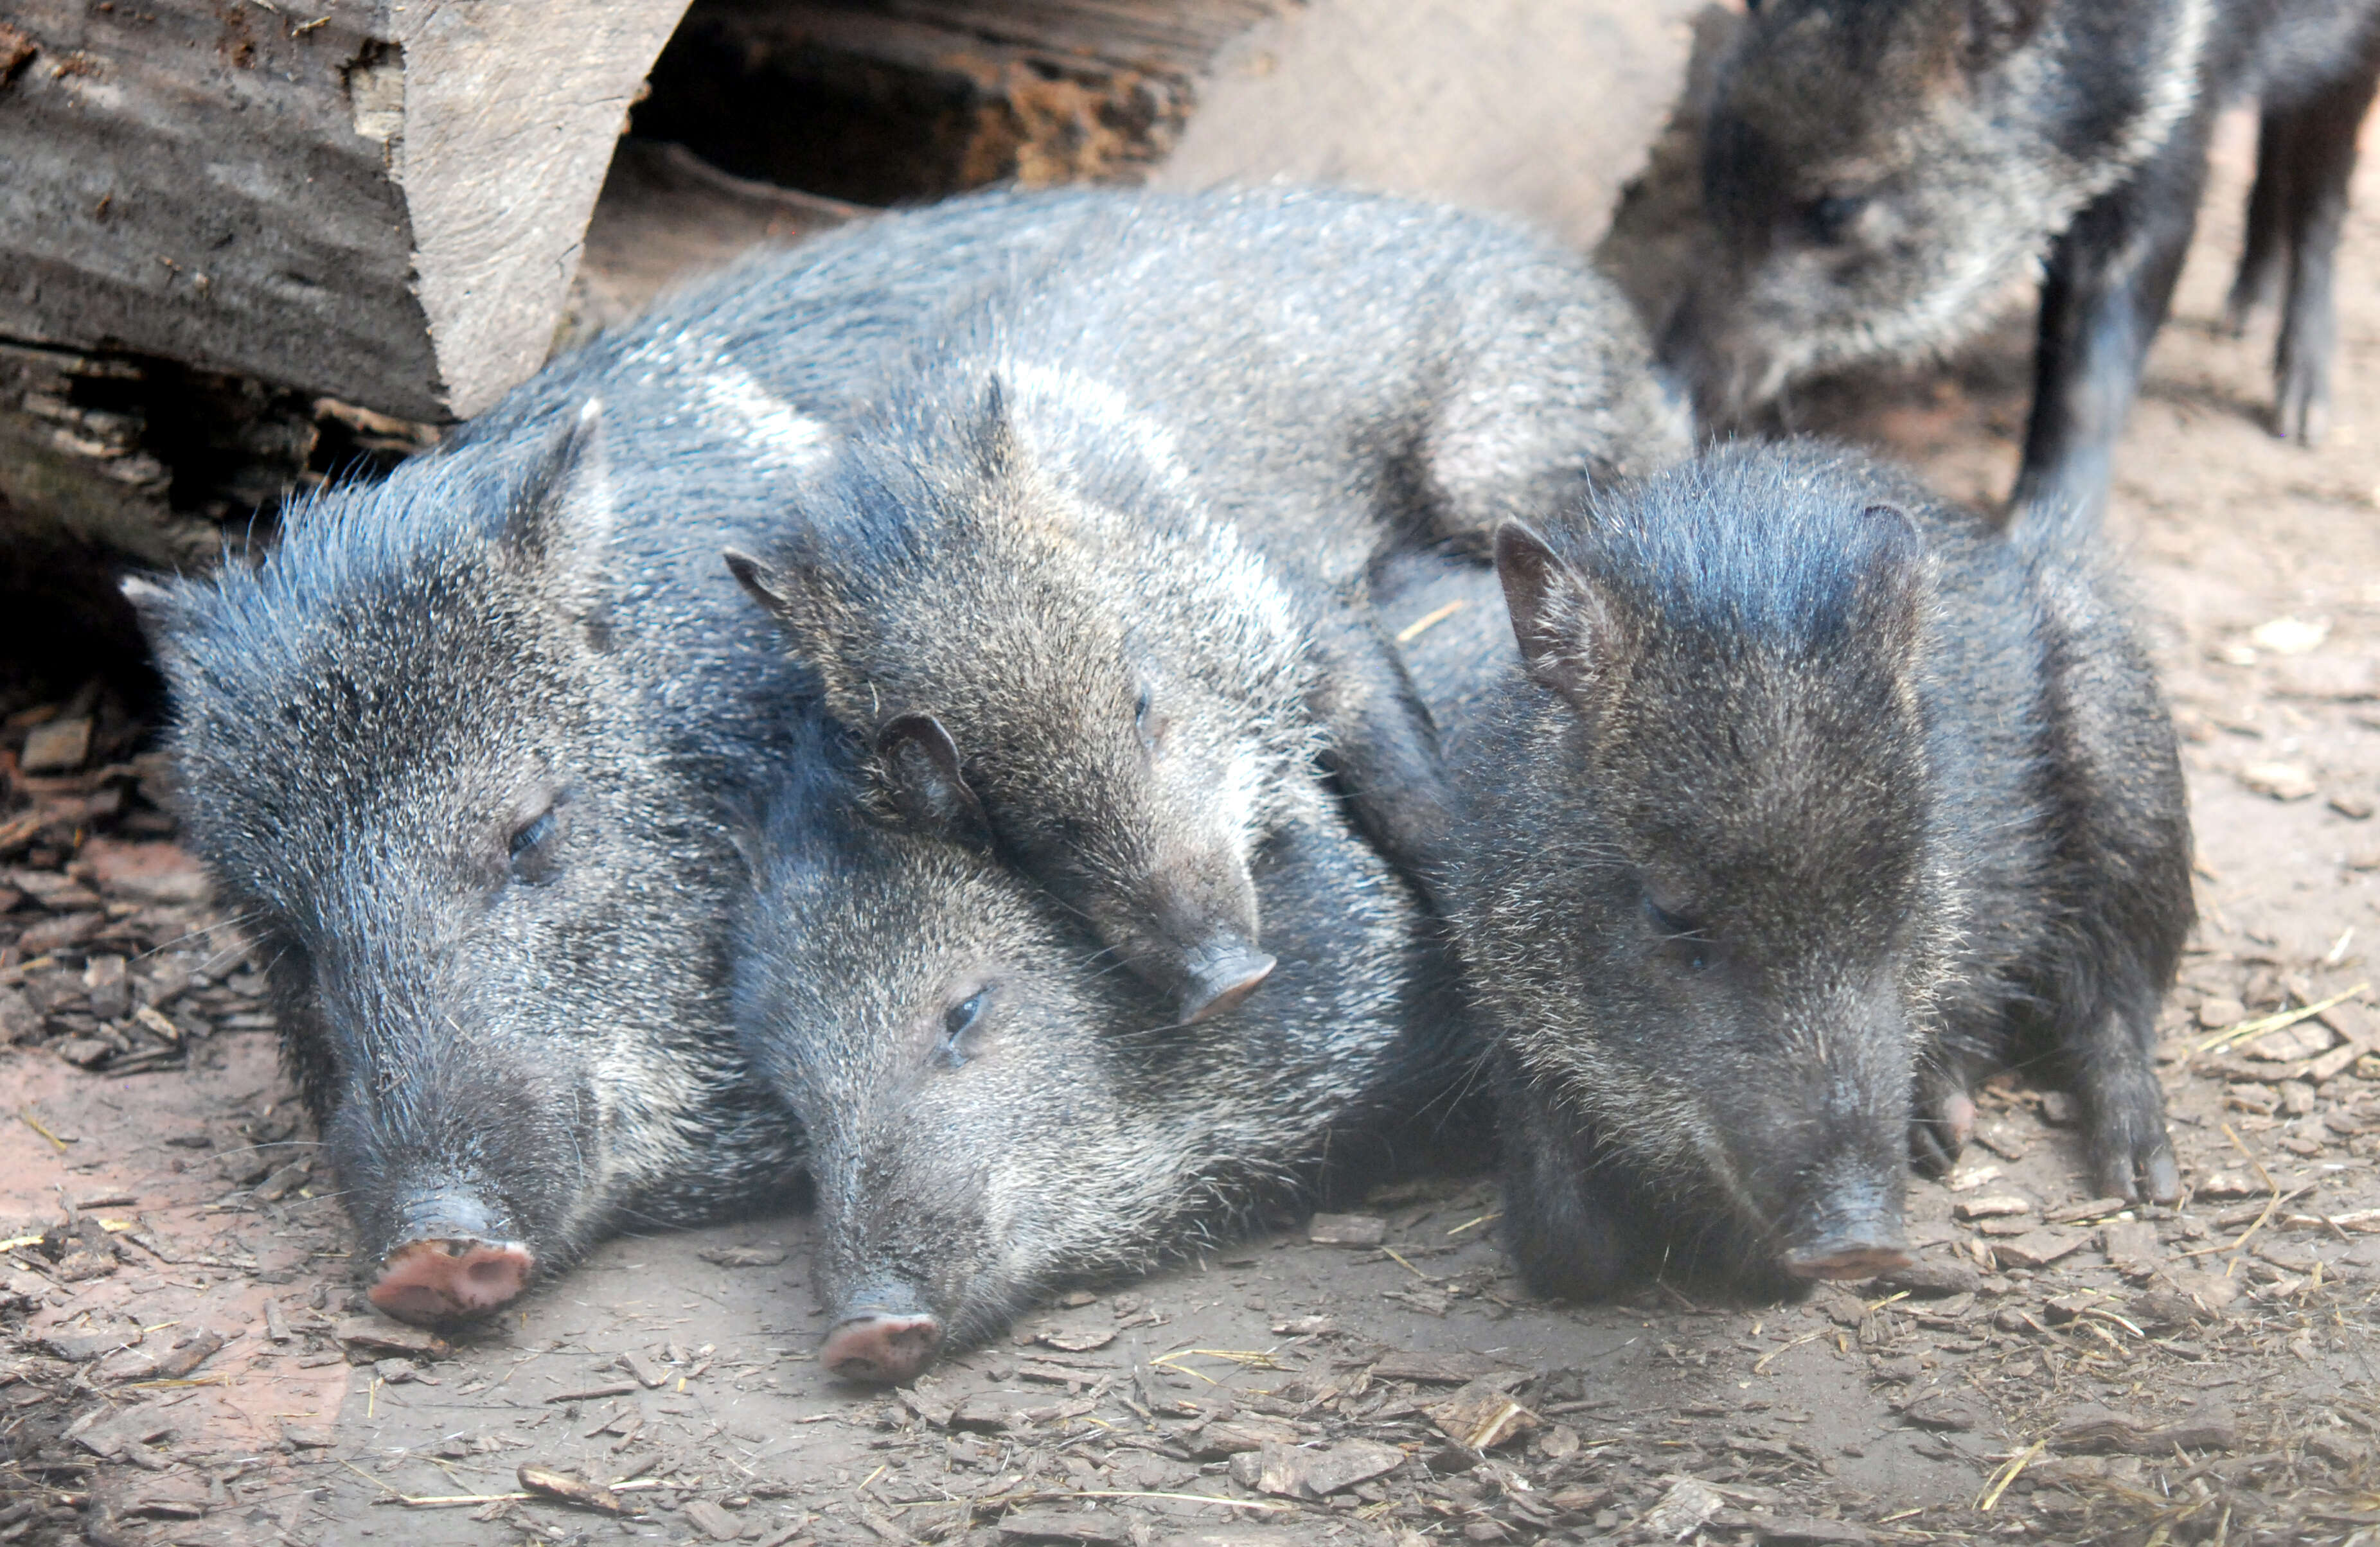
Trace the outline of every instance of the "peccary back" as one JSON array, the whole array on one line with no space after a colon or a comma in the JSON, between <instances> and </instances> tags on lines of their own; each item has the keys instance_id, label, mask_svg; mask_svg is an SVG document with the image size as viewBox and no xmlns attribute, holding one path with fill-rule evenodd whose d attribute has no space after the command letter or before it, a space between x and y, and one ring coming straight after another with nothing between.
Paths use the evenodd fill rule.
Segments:
<instances>
[{"instance_id":1,"label":"peccary back","mask_svg":"<svg viewBox=\"0 0 2380 1547\"><path fill-rule=\"evenodd\" d=\"M1190 199L1080 192L1058 202L1085 213L1068 240L979 298L886 390L883 407L845 441L797 533L744 570L842 720L877 746L875 777L904 808L979 820L1002 852L1087 917L1099 936L1189 1019L1232 1005L1264 976L1249 857L1274 827L1271 795L1314 728L1371 834L1409 871L1424 871L1443 840L1444 786L1436 749L1365 588L1375 560L1402 547L1467 540L1476 553L1497 520L1545 507L1585 481L1660 465L1684 446L1624 306L1605 283L1541 242L1476 216L1356 194L1268 190ZM1259 556L1279 578L1244 586L1234 576Z\"/></svg>"}]
</instances>

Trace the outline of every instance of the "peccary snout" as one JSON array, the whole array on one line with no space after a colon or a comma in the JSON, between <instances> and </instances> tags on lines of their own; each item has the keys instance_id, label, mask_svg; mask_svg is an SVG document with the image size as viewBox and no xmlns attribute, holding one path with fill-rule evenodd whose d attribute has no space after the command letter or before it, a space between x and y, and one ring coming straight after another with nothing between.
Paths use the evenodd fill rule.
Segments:
<instances>
[{"instance_id":1,"label":"peccary snout","mask_svg":"<svg viewBox=\"0 0 2380 1547\"><path fill-rule=\"evenodd\" d=\"M536 1255L480 1199L466 1190L420 1192L400 1205L407 1227L399 1242L385 1252L369 1296L376 1307L399 1319L420 1323L481 1316L508 1303L523 1290L535 1274Z\"/></svg>"},{"instance_id":2,"label":"peccary snout","mask_svg":"<svg viewBox=\"0 0 2380 1547\"><path fill-rule=\"evenodd\" d=\"M1897 1154L1885 1165L1845 1165L1823 1168L1812 1179L1809 1198L1797 1213L1778 1262L1788 1275L1800 1279L1864 1279L1909 1265L1910 1260L1903 1226L1903 1173Z\"/></svg>"},{"instance_id":3,"label":"peccary snout","mask_svg":"<svg viewBox=\"0 0 2380 1547\"><path fill-rule=\"evenodd\" d=\"M1189 957L1186 983L1179 1001L1182 1024L1189 1024L1234 1009L1268 978L1278 962L1275 957L1257 949L1247 940L1226 934L1218 936Z\"/></svg>"},{"instance_id":4,"label":"peccary snout","mask_svg":"<svg viewBox=\"0 0 2380 1547\"><path fill-rule=\"evenodd\" d=\"M867 1284L846 1297L844 1311L821 1345L820 1361L832 1374L846 1380L876 1384L899 1384L915 1378L930 1361L942 1345L944 1327L916 1287L897 1279L884 1279Z\"/></svg>"}]
</instances>

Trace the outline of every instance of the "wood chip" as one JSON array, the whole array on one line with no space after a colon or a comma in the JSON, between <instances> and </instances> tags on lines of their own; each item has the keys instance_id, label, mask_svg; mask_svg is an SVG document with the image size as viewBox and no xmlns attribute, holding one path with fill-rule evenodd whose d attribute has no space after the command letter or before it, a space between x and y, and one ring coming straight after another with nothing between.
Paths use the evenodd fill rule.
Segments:
<instances>
[{"instance_id":1,"label":"wood chip","mask_svg":"<svg viewBox=\"0 0 2380 1547\"><path fill-rule=\"evenodd\" d=\"M1974 1293L1980 1287L1980 1273L1971 1263L1952 1257L1919 1256L1904 1267L1881 1275L1877 1283L1888 1290L1906 1290L1915 1296L1936 1298Z\"/></svg>"},{"instance_id":2,"label":"wood chip","mask_svg":"<svg viewBox=\"0 0 2380 1547\"><path fill-rule=\"evenodd\" d=\"M1540 1417L1489 1384L1475 1383L1463 1388L1446 1401L1427 1409L1432 1420L1449 1438L1467 1449L1483 1453L1508 1443L1543 1425Z\"/></svg>"},{"instance_id":3,"label":"wood chip","mask_svg":"<svg viewBox=\"0 0 2380 1547\"><path fill-rule=\"evenodd\" d=\"M2319 785L2311 771L2303 765L2286 761L2267 761L2250 765L2240 769L2238 777L2241 784L2252 792L2283 803L2304 800L2318 792Z\"/></svg>"},{"instance_id":4,"label":"wood chip","mask_svg":"<svg viewBox=\"0 0 2380 1547\"><path fill-rule=\"evenodd\" d=\"M1876 1541L1876 1534L1858 1523L1801 1516L1753 1516L1752 1522L1757 1547L1863 1547Z\"/></svg>"},{"instance_id":5,"label":"wood chip","mask_svg":"<svg viewBox=\"0 0 2380 1547\"><path fill-rule=\"evenodd\" d=\"M2068 1204L2046 1212L2044 1218L2046 1224L2057 1225L2102 1220L2125 1211L2131 1206L2127 1200L2107 1196Z\"/></svg>"},{"instance_id":6,"label":"wood chip","mask_svg":"<svg viewBox=\"0 0 2380 1547\"><path fill-rule=\"evenodd\" d=\"M337 1341L349 1348L401 1355L438 1359L451 1356L453 1347L433 1332L380 1317L366 1315L346 1318L336 1323L332 1334Z\"/></svg>"},{"instance_id":7,"label":"wood chip","mask_svg":"<svg viewBox=\"0 0 2380 1547\"><path fill-rule=\"evenodd\" d=\"M2031 1214L2034 1206L2029 1199L2015 1194L1997 1194L1957 1201L1953 1205L1953 1213L1958 1218L1970 1221Z\"/></svg>"},{"instance_id":8,"label":"wood chip","mask_svg":"<svg viewBox=\"0 0 2380 1547\"><path fill-rule=\"evenodd\" d=\"M522 1491L548 1499L616 1516L628 1513L628 1506L608 1488L551 1468L524 1465L517 1469L516 1478ZM695 1509L701 1506L699 1502L686 1506L686 1512L690 1519Z\"/></svg>"},{"instance_id":9,"label":"wood chip","mask_svg":"<svg viewBox=\"0 0 2380 1547\"><path fill-rule=\"evenodd\" d=\"M1129 1524L1118 1516L1105 1511L1042 1507L1021 1510L1003 1518L997 1525L1002 1537L1011 1541L1085 1543L1092 1547L1124 1547L1133 1541Z\"/></svg>"},{"instance_id":10,"label":"wood chip","mask_svg":"<svg viewBox=\"0 0 2380 1547\"><path fill-rule=\"evenodd\" d=\"M670 1373L667 1369L644 1352L630 1351L621 1356L620 1361L641 1385L649 1389L657 1389L666 1384Z\"/></svg>"},{"instance_id":11,"label":"wood chip","mask_svg":"<svg viewBox=\"0 0 2380 1547\"><path fill-rule=\"evenodd\" d=\"M1309 1221L1307 1239L1311 1243L1355 1247L1378 1247L1385 1240L1387 1221L1377 1215L1317 1214Z\"/></svg>"},{"instance_id":12,"label":"wood chip","mask_svg":"<svg viewBox=\"0 0 2380 1547\"><path fill-rule=\"evenodd\" d=\"M1347 1440L1327 1447L1309 1449L1269 1442L1257 1452L1235 1456L1229 1464L1232 1480L1243 1487L1271 1495L1318 1501L1337 1492L1394 1469L1405 1460L1405 1453L1397 1446L1364 1440Z\"/></svg>"},{"instance_id":13,"label":"wood chip","mask_svg":"<svg viewBox=\"0 0 2380 1547\"><path fill-rule=\"evenodd\" d=\"M1665 1541L1680 1541L1695 1532L1726 1505L1723 1496L1708 1484L1693 1478L1677 1478L1643 1519L1640 1526L1658 1540Z\"/></svg>"},{"instance_id":14,"label":"wood chip","mask_svg":"<svg viewBox=\"0 0 2380 1547\"><path fill-rule=\"evenodd\" d=\"M102 1362L97 1379L99 1384L117 1384L141 1381L179 1379L188 1375L225 1345L225 1337L212 1330L200 1329L189 1335L178 1347L164 1350L150 1348L127 1350Z\"/></svg>"},{"instance_id":15,"label":"wood chip","mask_svg":"<svg viewBox=\"0 0 2380 1547\"><path fill-rule=\"evenodd\" d=\"M2103 1246L2113 1266L2124 1276L2136 1279L2146 1278L2154 1273L2162 1260L2163 1253L2155 1227L2147 1222L2117 1220L2107 1224L2102 1232Z\"/></svg>"},{"instance_id":16,"label":"wood chip","mask_svg":"<svg viewBox=\"0 0 2380 1547\"><path fill-rule=\"evenodd\" d=\"M1408 1381L1421 1384L1464 1384L1503 1369L1496 1361L1475 1354L1412 1350L1391 1353L1379 1360L1370 1370L1375 1381Z\"/></svg>"},{"instance_id":17,"label":"wood chip","mask_svg":"<svg viewBox=\"0 0 2380 1547\"><path fill-rule=\"evenodd\" d=\"M1213 1461L1258 1451L1267 1444L1294 1444L1304 1436L1287 1424L1275 1422L1252 1415L1242 1415L1234 1420L1211 1421L1200 1429L1196 1438L1184 1442L1195 1460Z\"/></svg>"},{"instance_id":18,"label":"wood chip","mask_svg":"<svg viewBox=\"0 0 2380 1547\"><path fill-rule=\"evenodd\" d=\"M734 1269L775 1266L785 1262L789 1254L785 1247L771 1245L759 1246L736 1246L704 1249L697 1253L701 1259L722 1267Z\"/></svg>"},{"instance_id":19,"label":"wood chip","mask_svg":"<svg viewBox=\"0 0 2380 1547\"><path fill-rule=\"evenodd\" d=\"M1035 1340L1050 1348L1066 1352L1086 1352L1107 1347L1118 1335L1112 1325L1095 1325L1080 1322L1048 1323L1034 1333Z\"/></svg>"},{"instance_id":20,"label":"wood chip","mask_svg":"<svg viewBox=\"0 0 2380 1547\"><path fill-rule=\"evenodd\" d=\"M2240 1049L2246 1058L2265 1062L2284 1062L2310 1058L2330 1049L2338 1039L2334 1032L2317 1019L2309 1019L2251 1040Z\"/></svg>"},{"instance_id":21,"label":"wood chip","mask_svg":"<svg viewBox=\"0 0 2380 1547\"><path fill-rule=\"evenodd\" d=\"M2003 1267L2042 1268L2058 1261L2079 1249L2087 1238L2069 1231L2043 1228L2015 1239L1994 1242L1991 1249L1998 1264Z\"/></svg>"},{"instance_id":22,"label":"wood chip","mask_svg":"<svg viewBox=\"0 0 2380 1547\"><path fill-rule=\"evenodd\" d=\"M555 1394L544 1398L549 1404L558 1403L583 1402L635 1394L640 1388L633 1382L609 1384L594 1387Z\"/></svg>"},{"instance_id":23,"label":"wood chip","mask_svg":"<svg viewBox=\"0 0 2380 1547\"><path fill-rule=\"evenodd\" d=\"M2068 1409L2050 1443L2058 1449L2071 1451L2109 1451L2146 1456L2170 1456L2177 1447L2186 1452L2205 1450L2225 1451L2238 1447L2238 1432L2228 1419L2214 1415L2195 1415L2178 1423L2156 1425L2089 1403Z\"/></svg>"},{"instance_id":24,"label":"wood chip","mask_svg":"<svg viewBox=\"0 0 2380 1547\"><path fill-rule=\"evenodd\" d=\"M742 1534L743 1521L718 1503L707 1500L696 1500L684 1505L682 1512L686 1518L715 1541L724 1542L736 1540Z\"/></svg>"},{"instance_id":25,"label":"wood chip","mask_svg":"<svg viewBox=\"0 0 2380 1547\"><path fill-rule=\"evenodd\" d=\"M19 770L30 775L67 773L80 768L88 755L94 724L90 718L76 718L37 726L28 733L18 762Z\"/></svg>"}]
</instances>

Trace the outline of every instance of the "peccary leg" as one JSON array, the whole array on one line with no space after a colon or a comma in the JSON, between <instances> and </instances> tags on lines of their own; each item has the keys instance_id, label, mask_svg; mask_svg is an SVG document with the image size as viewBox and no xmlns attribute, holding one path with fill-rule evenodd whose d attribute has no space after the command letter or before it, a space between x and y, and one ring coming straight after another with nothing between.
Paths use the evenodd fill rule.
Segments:
<instances>
[{"instance_id":1,"label":"peccary leg","mask_svg":"<svg viewBox=\"0 0 2380 1547\"><path fill-rule=\"evenodd\" d=\"M1912 1163L1924 1174L1937 1178L1949 1176L1973 1133L1976 1119L1976 1109L1964 1066L1934 1060L1920 1069L1916 1090L1916 1108L1911 1125Z\"/></svg>"},{"instance_id":2,"label":"peccary leg","mask_svg":"<svg viewBox=\"0 0 2380 1547\"><path fill-rule=\"evenodd\" d=\"M1643 1238L1627 1227L1632 1212L1621 1190L1595 1168L1593 1142L1558 1104L1517 1076L1508 1076L1500 1110L1504 1150L1502 1228L1508 1251L1532 1293L1577 1299L1605 1299L1643 1275Z\"/></svg>"},{"instance_id":3,"label":"peccary leg","mask_svg":"<svg viewBox=\"0 0 2380 1547\"><path fill-rule=\"evenodd\" d=\"M2111 1008L2101 1005L2091 1018L2061 1026L2058 1040L2082 1103L2088 1157L2097 1195L2167 1203L2179 1201L2181 1190L2177 1163L2167 1131L2163 1096L2155 1073L2152 1054L2155 995L2120 995L2125 1001Z\"/></svg>"},{"instance_id":4,"label":"peccary leg","mask_svg":"<svg viewBox=\"0 0 2380 1547\"><path fill-rule=\"evenodd\" d=\"M1366 610L1360 616L1318 628L1315 646L1322 666L1318 715L1329 731L1332 770L1366 835L1383 853L1433 897L1446 852L1454 796L1444 767L1434 723L1406 672L1402 658L1378 621Z\"/></svg>"},{"instance_id":5,"label":"peccary leg","mask_svg":"<svg viewBox=\"0 0 2380 1547\"><path fill-rule=\"evenodd\" d=\"M2095 524L2108 494L2113 448L2132 401L2149 344L2164 319L2192 235L2204 172L2209 115L2204 111L2177 128L2169 140L2127 182L2087 207L2054 246L2042 292L2034 403L2012 505Z\"/></svg>"},{"instance_id":6,"label":"peccary leg","mask_svg":"<svg viewBox=\"0 0 2380 1547\"><path fill-rule=\"evenodd\" d=\"M2358 129L2373 100L2380 67L2380 34L2374 34L2355 73L2285 114L2291 175L2284 192L2289 262L2288 296L2277 346L2275 433L2312 446L2324 438L2329 416L2331 363L2335 348L2334 264L2356 158Z\"/></svg>"},{"instance_id":7,"label":"peccary leg","mask_svg":"<svg viewBox=\"0 0 2380 1547\"><path fill-rule=\"evenodd\" d=\"M2293 150L2289 115L2267 112L2260 119L2257 166L2245 219L2246 235L2240 261L2226 302L2226 323L2234 337L2243 335L2253 313L2274 299L2279 290L2289 244L2284 212L2289 202Z\"/></svg>"}]
</instances>

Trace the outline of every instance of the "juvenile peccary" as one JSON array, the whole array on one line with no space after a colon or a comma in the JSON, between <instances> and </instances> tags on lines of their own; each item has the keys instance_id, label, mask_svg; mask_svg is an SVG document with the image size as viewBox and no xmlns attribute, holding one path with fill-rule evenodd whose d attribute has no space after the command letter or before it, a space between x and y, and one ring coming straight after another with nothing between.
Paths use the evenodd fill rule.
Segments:
<instances>
[{"instance_id":1,"label":"juvenile peccary","mask_svg":"<svg viewBox=\"0 0 2380 1547\"><path fill-rule=\"evenodd\" d=\"M834 1318L820 1359L835 1375L875 1382L911 1379L942 1348L984 1339L1055 1286L1139 1272L1243 1230L1261 1208L1305 1201L1327 1170L1375 1175L1406 1152L1396 1137L1404 1125L1450 1119L1466 1057L1442 959L1412 891L1351 829L1338 802L1308 773L1254 864L1253 879L1279 959L1272 988L1232 1011L1178 1027L1165 1000L1100 960L1099 946L1047 893L970 845L881 819L865 782L821 757L797 757L752 838L755 884L737 953L736 1008L748 1058L806 1125L818 1207L816 1286Z\"/></svg>"},{"instance_id":2,"label":"juvenile peccary","mask_svg":"<svg viewBox=\"0 0 2380 1547\"><path fill-rule=\"evenodd\" d=\"M1682 419L1663 397L1624 304L1595 275L1543 243L1478 217L1363 195L1273 191L1196 197L1066 195L1084 218L1066 240L981 297L885 392L882 411L844 440L791 539L764 559L734 561L821 681L832 713L876 746L876 777L911 814L978 825L1190 1021L1236 1005L1269 971L1249 860L1280 818L1276 794L1308 754L1299 725L1321 727L1328 755L1370 832L1411 873L1426 868L1444 842L1445 782L1429 728L1366 599L1369 566L1398 548L1468 538L1481 555L1496 520L1545 507L1581 481L1656 465L1684 451ZM956 812L925 813L902 790L922 768L952 773ZM1241 589L1232 577L1262 553L1283 585ZM1302 636L1303 684L1279 651Z\"/></svg>"},{"instance_id":3,"label":"juvenile peccary","mask_svg":"<svg viewBox=\"0 0 2380 1547\"><path fill-rule=\"evenodd\" d=\"M2180 1186L2150 1054L2153 1022L2192 914L2184 793L2169 724L2142 652L2077 526L2025 520L2006 537L1854 453L1808 443L1722 449L1543 529L1506 526L1496 552L1525 669L1463 767L1474 786L1456 920L1474 995L1500 1070L1510 1250L1540 1291L1588 1297L1663 1264L1775 1290L1793 1279L1864 1277L1905 1261L1901 1197L1909 1157L1946 1169L1973 1124L1970 1078L1997 1062L2041 1055L2079 1091L2094 1185L2100 1194L2172 1200Z\"/></svg>"},{"instance_id":4,"label":"juvenile peccary","mask_svg":"<svg viewBox=\"0 0 2380 1547\"><path fill-rule=\"evenodd\" d=\"M808 688L719 561L723 544L767 542L882 349L934 331L930 320L974 286L1027 259L1050 228L1022 200L887 217L768 258L658 308L646 320L556 363L443 446L373 487L344 486L291 511L277 548L258 566L231 562L215 579L131 585L174 695L173 751L192 841L271 964L289 1057L334 1159L378 1304L427 1320L490 1311L622 1220L682 1223L779 1188L798 1155L798 1133L740 1063L728 1018L724 951L737 861L717 805L782 766L784 705Z\"/></svg>"},{"instance_id":5,"label":"juvenile peccary","mask_svg":"<svg viewBox=\"0 0 2380 1547\"><path fill-rule=\"evenodd\" d=\"M2380 74L2380 5L2372 0L1767 0L1748 21L1722 72L1706 127L1705 207L1720 248L1664 335L1663 357L1690 379L1707 424L1723 429L1804 372L1859 357L1915 355L1951 344L1985 318L1995 291L2043 264L2035 392L2015 502L2097 512L2106 500L2111 454L2153 337L2165 318L2195 220L2214 118L2235 97L2258 97L2264 119L2246 253L2231 297L2235 322L2272 292L2286 260L2289 295L2278 343L2277 432L2315 441L2326 417L2333 343L2332 263L2362 121Z\"/></svg>"}]
</instances>

